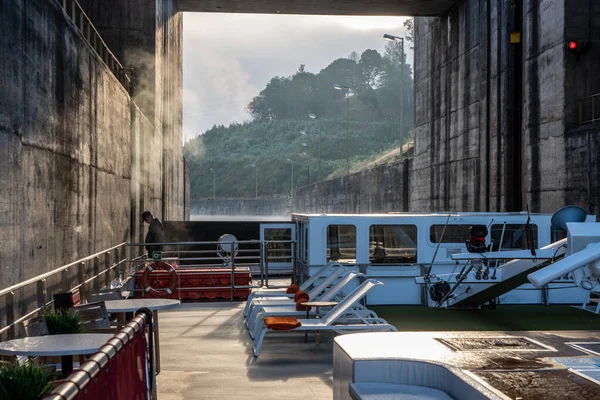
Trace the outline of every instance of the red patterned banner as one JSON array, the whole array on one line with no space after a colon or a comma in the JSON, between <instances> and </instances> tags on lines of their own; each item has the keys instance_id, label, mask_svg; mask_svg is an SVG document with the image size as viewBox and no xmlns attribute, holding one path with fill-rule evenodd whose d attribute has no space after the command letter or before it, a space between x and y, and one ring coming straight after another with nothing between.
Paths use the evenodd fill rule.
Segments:
<instances>
[{"instance_id":1,"label":"red patterned banner","mask_svg":"<svg viewBox=\"0 0 600 400\"><path fill-rule=\"evenodd\" d=\"M86 400L147 400L149 392L147 374L147 356L146 337L143 330L140 330L114 357L110 359L107 365L89 382L84 391L80 391L77 399Z\"/></svg>"}]
</instances>

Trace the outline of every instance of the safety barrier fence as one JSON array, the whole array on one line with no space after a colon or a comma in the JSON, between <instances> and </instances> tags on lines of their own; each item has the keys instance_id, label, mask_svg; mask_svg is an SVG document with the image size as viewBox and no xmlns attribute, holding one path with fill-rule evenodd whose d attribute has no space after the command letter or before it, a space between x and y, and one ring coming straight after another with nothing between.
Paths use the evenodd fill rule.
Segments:
<instances>
[{"instance_id":1,"label":"safety barrier fence","mask_svg":"<svg viewBox=\"0 0 600 400\"><path fill-rule=\"evenodd\" d=\"M245 298L252 288L273 286L269 283L269 276L286 277L295 276L295 242L288 240L241 240L234 242L211 241L203 242L180 242L156 243L162 247L162 261L176 266L176 272L171 272L175 277L168 277L169 273L165 271L154 273L155 281L160 281L156 290L158 294L142 285L142 275L150 260L136 260L133 270L138 271L136 275L136 288L132 290L140 293L135 295L141 297L148 295L184 300L189 299L201 299L228 298L232 301L237 298ZM145 246L141 243L133 243L129 246ZM223 248L232 249L235 246L235 252L227 251ZM171 279L177 279L177 284L173 285ZM164 284L167 279L170 284Z\"/></svg>"},{"instance_id":2,"label":"safety barrier fence","mask_svg":"<svg viewBox=\"0 0 600 400\"><path fill-rule=\"evenodd\" d=\"M57 382L57 386L42 400L99 400L103 399L120 400L146 400L150 398L150 389L155 387L151 382L154 378L152 371L152 352L148 350L145 333L147 324L151 326L152 313L148 310L140 310L140 312L96 353L90 357L65 379ZM150 332L148 340L152 341L152 336Z\"/></svg>"},{"instance_id":3,"label":"safety barrier fence","mask_svg":"<svg viewBox=\"0 0 600 400\"><path fill-rule=\"evenodd\" d=\"M578 118L579 124L594 123L597 121L600 121L600 111L599 107L600 97L600 93L593 95L579 100L578 107Z\"/></svg>"},{"instance_id":4,"label":"safety barrier fence","mask_svg":"<svg viewBox=\"0 0 600 400\"><path fill-rule=\"evenodd\" d=\"M270 241L248 240L234 242L238 250L232 253L223 252L222 246L228 244L220 242L193 242L163 243L165 261L176 263L179 270L186 273L177 275L178 284L174 294L171 298L180 299L194 292L202 294L211 293L210 296L195 296L187 297L192 299L209 298L217 292L222 299L225 293L230 300L242 297L239 293L249 293L250 289L269 285L269 276L286 277L295 276L295 241ZM133 277L132 283L136 282L135 278L145 269L149 262L145 254L138 256L141 244L122 243L1 290L0 295L0 314L4 314L4 319L0 323L0 340L14 339L20 332L16 329L21 322L43 313L53 305L55 293L72 293L85 302L87 292L110 288L124 283L128 277ZM194 272L207 274L207 279L200 281L191 279L191 283L183 284L181 280L185 276L190 277ZM149 295L142 288L130 286L137 297L143 297ZM240 272L254 279L251 284L236 278ZM213 279L215 270L230 278Z\"/></svg>"},{"instance_id":5,"label":"safety barrier fence","mask_svg":"<svg viewBox=\"0 0 600 400\"><path fill-rule=\"evenodd\" d=\"M4 307L5 322L0 329L0 336L9 339L15 338L16 334L15 326L20 323L44 311L54 303L53 294L60 292L78 293L80 298L84 300L86 289L99 290L103 287L110 288L114 279L121 280L127 273L128 263L124 252L128 250L126 242L117 245L40 275L4 289L0 290L0 307Z\"/></svg>"},{"instance_id":6,"label":"safety barrier fence","mask_svg":"<svg viewBox=\"0 0 600 400\"><path fill-rule=\"evenodd\" d=\"M59 0L60 3L67 16L75 25L89 44L111 71L128 93L130 90L130 78L126 71L116 57L111 51L102 38L87 15L76 0Z\"/></svg>"}]
</instances>

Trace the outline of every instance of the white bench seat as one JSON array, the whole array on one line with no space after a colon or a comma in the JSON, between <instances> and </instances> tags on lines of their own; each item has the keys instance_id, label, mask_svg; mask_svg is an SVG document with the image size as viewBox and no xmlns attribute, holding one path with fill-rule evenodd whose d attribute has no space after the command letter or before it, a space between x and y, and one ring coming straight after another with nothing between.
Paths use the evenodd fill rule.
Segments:
<instances>
[{"instance_id":1,"label":"white bench seat","mask_svg":"<svg viewBox=\"0 0 600 400\"><path fill-rule=\"evenodd\" d=\"M423 386L377 382L356 382L349 385L350 397L355 400L454 400L446 392L436 389Z\"/></svg>"}]
</instances>

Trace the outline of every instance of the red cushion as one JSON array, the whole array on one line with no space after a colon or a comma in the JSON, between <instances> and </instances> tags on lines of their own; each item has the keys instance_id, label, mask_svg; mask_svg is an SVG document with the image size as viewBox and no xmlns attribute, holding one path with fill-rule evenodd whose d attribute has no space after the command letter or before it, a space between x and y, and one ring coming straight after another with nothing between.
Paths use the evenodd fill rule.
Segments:
<instances>
[{"instance_id":1,"label":"red cushion","mask_svg":"<svg viewBox=\"0 0 600 400\"><path fill-rule=\"evenodd\" d=\"M298 302L301 299L305 299L305 301L308 301L309 299L309 295L304 291L298 291L294 296L294 302Z\"/></svg>"},{"instance_id":2,"label":"red cushion","mask_svg":"<svg viewBox=\"0 0 600 400\"><path fill-rule=\"evenodd\" d=\"M265 317L264 321L267 328L275 330L292 330L302 325L296 318L290 317Z\"/></svg>"},{"instance_id":3,"label":"red cushion","mask_svg":"<svg viewBox=\"0 0 600 400\"><path fill-rule=\"evenodd\" d=\"M296 310L299 311L310 311L311 307L309 306L303 305L301 304L307 300L302 299L297 302L296 303Z\"/></svg>"},{"instance_id":4,"label":"red cushion","mask_svg":"<svg viewBox=\"0 0 600 400\"><path fill-rule=\"evenodd\" d=\"M299 290L299 285L295 284L290 284L286 291L287 294L294 294L298 292Z\"/></svg>"}]
</instances>

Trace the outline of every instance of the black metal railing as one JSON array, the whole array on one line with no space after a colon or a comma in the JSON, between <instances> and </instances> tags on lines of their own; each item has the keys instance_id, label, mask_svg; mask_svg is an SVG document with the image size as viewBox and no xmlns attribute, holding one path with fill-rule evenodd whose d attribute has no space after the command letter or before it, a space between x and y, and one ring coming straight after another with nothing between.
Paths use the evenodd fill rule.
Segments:
<instances>
[{"instance_id":1,"label":"black metal railing","mask_svg":"<svg viewBox=\"0 0 600 400\"><path fill-rule=\"evenodd\" d=\"M107 66L129 94L130 86L130 78L121 64L106 44L96 29L87 15L76 0L61 0L61 5L69 19L72 21L92 48Z\"/></svg>"},{"instance_id":2,"label":"black metal railing","mask_svg":"<svg viewBox=\"0 0 600 400\"><path fill-rule=\"evenodd\" d=\"M588 123L595 123L596 121L600 121L600 111L598 108L600 100L600 93L592 95L579 100L578 107L578 121L580 125Z\"/></svg>"}]
</instances>

